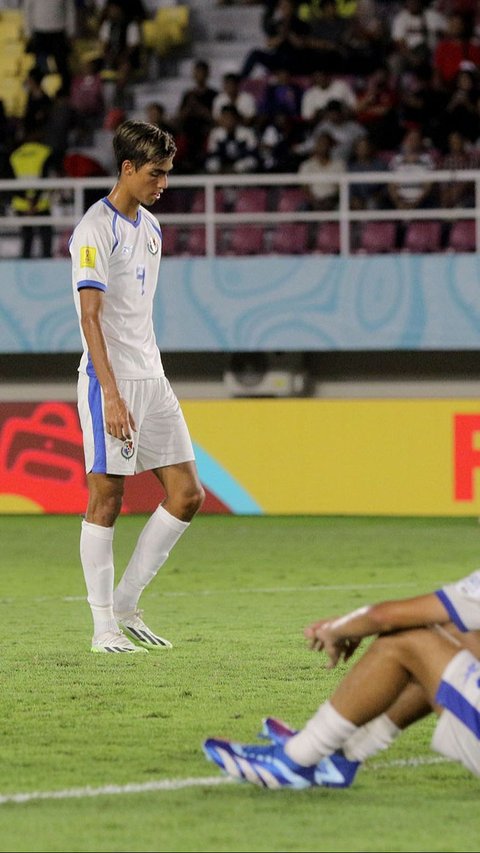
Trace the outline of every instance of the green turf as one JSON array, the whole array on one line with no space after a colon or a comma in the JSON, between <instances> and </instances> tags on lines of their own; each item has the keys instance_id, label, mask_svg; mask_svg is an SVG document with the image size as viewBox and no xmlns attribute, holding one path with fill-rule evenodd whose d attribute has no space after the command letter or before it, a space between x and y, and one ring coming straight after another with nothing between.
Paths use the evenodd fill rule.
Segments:
<instances>
[{"instance_id":1,"label":"green turf","mask_svg":"<svg viewBox=\"0 0 480 853\"><path fill-rule=\"evenodd\" d=\"M376 599L420 594L475 569L478 561L480 529L476 519L277 518L198 517L142 600L147 622L174 643L174 650L129 657L90 655L91 622L78 555L80 519L72 517L5 517L0 518L2 656L0 666L2 701L0 720L0 795L165 781L222 779L220 772L202 756L201 741L212 734L254 741L262 716L273 714L301 726L340 678L343 669L325 671L321 657L308 651L301 632L308 622ZM350 790L268 791L233 783L192 785L182 789L0 804L0 851L13 851L327 851L477 851L479 842L478 781L454 763L438 762L429 748L433 720L426 720L403 735L388 752L369 761ZM118 574L122 571L145 518L121 517L114 536ZM400 766L408 758L420 758L431 763Z\"/></svg>"}]
</instances>

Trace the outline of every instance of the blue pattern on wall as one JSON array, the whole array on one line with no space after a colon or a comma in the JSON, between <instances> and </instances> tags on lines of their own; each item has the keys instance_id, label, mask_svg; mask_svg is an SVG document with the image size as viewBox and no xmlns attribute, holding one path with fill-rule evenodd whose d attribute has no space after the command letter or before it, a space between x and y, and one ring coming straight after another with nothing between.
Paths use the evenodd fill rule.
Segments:
<instances>
[{"instance_id":1,"label":"blue pattern on wall","mask_svg":"<svg viewBox=\"0 0 480 853\"><path fill-rule=\"evenodd\" d=\"M400 255L341 257L323 256L202 259L162 259L154 318L160 349L166 351L328 350L477 349L480 345L480 260L475 254L425 255ZM71 288L71 270L69 260L8 261L2 261L0 300L0 352L80 352L80 337Z\"/></svg>"}]
</instances>

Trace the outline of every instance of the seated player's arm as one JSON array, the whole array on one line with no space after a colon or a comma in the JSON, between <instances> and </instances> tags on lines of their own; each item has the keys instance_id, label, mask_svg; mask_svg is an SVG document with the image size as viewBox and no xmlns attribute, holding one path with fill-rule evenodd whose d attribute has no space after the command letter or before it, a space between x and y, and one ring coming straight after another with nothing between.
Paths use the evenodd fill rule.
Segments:
<instances>
[{"instance_id":1,"label":"seated player's arm","mask_svg":"<svg viewBox=\"0 0 480 853\"><path fill-rule=\"evenodd\" d=\"M435 593L407 599L387 601L365 606L340 617L317 622L306 628L305 635L309 641L311 649L319 651L324 650L329 658L332 667L341 659L347 660L355 651L363 637L434 624L445 624L451 620L445 606Z\"/></svg>"}]
</instances>

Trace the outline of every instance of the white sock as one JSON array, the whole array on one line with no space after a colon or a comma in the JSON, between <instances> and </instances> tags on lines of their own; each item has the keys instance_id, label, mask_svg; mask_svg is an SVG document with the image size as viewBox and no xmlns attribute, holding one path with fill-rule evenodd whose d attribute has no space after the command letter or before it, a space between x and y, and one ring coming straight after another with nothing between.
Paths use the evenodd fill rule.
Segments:
<instances>
[{"instance_id":1,"label":"white sock","mask_svg":"<svg viewBox=\"0 0 480 853\"><path fill-rule=\"evenodd\" d=\"M345 756L350 760L362 762L371 756L382 750L386 749L400 733L401 730L392 722L388 716L384 713L366 724L358 728L356 732L352 735L342 747Z\"/></svg>"},{"instance_id":2,"label":"white sock","mask_svg":"<svg viewBox=\"0 0 480 853\"><path fill-rule=\"evenodd\" d=\"M171 549L189 526L189 522L184 522L171 515L160 504L141 532L132 556L126 569L114 593L114 613L129 613L136 610L139 598L142 592L155 576L168 557Z\"/></svg>"},{"instance_id":3,"label":"white sock","mask_svg":"<svg viewBox=\"0 0 480 853\"><path fill-rule=\"evenodd\" d=\"M119 630L113 612L114 563L113 558L113 543L114 527L109 528L90 523L83 519L80 541L80 554L87 590L87 599L90 606L94 623L94 635L99 635L108 631Z\"/></svg>"},{"instance_id":4,"label":"white sock","mask_svg":"<svg viewBox=\"0 0 480 853\"><path fill-rule=\"evenodd\" d=\"M300 732L289 739L284 748L287 755L294 761L303 766L307 766L318 763L321 759L331 754L341 747L347 739L351 737L358 727L339 714L329 701L323 704Z\"/></svg>"}]
</instances>

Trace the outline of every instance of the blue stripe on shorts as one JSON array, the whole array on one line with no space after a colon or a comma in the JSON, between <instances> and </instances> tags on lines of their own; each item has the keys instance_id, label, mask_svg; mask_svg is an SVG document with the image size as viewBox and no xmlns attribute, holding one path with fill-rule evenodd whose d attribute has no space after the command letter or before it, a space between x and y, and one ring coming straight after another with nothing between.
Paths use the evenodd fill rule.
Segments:
<instances>
[{"instance_id":1,"label":"blue stripe on shorts","mask_svg":"<svg viewBox=\"0 0 480 853\"><path fill-rule=\"evenodd\" d=\"M88 360L87 373L89 377L88 398L90 412L92 421L94 444L94 459L91 473L107 473L106 466L106 453L105 434L102 405L101 391L101 387L89 356Z\"/></svg>"},{"instance_id":2,"label":"blue stripe on shorts","mask_svg":"<svg viewBox=\"0 0 480 853\"><path fill-rule=\"evenodd\" d=\"M458 690L446 681L441 681L440 685L436 694L435 701L444 708L448 710L468 728L474 734L477 739L480 739L480 709L471 704Z\"/></svg>"}]
</instances>

